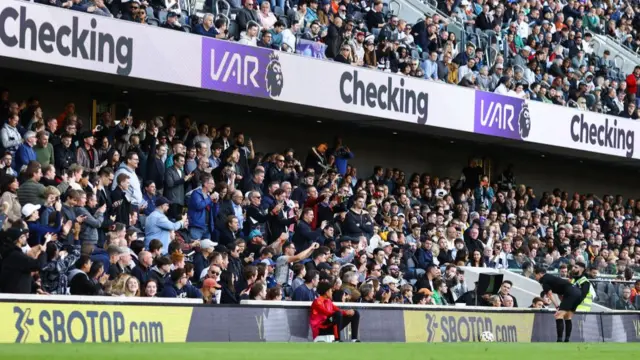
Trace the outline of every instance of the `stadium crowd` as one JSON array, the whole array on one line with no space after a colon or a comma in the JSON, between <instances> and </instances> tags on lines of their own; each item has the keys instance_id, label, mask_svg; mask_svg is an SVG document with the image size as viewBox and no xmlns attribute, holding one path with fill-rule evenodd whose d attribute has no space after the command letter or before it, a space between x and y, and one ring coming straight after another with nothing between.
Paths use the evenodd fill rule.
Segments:
<instances>
[{"instance_id":1,"label":"stadium crowd","mask_svg":"<svg viewBox=\"0 0 640 360\"><path fill-rule=\"evenodd\" d=\"M114 1L107 6L103 0L80 0L60 1L36 0L42 3L105 16L114 16L129 21L153 24L180 31L188 31L205 36L238 41L243 44L294 52L299 41L322 43L326 57L334 61L469 87L527 99L599 112L635 119L639 117L640 67L636 67L632 74L623 74L607 49L601 57L596 52L592 40L593 34L605 34L617 39L632 51L637 51L640 45L637 33L640 26L640 4L627 1L562 1L439 0L436 5L443 15L426 16L413 25L395 15L384 0L363 1L345 0L272 1L236 0L229 1L232 19L207 13L202 18L180 11L176 1ZM447 29L453 21L465 28L463 39L456 39L456 32Z\"/></svg>"},{"instance_id":2,"label":"stadium crowd","mask_svg":"<svg viewBox=\"0 0 640 360\"><path fill-rule=\"evenodd\" d=\"M309 301L315 299L318 282L331 283L334 300L350 302L408 303L445 305L460 302L493 306L518 306L517 299L509 295L512 283L503 282L499 295L478 297L465 281L464 266L519 270L529 277L534 264L570 277L569 269L576 263L585 263L590 277L608 273L630 281L640 262L640 202L618 196L570 193L558 189L542 193L517 181L511 166L490 181L480 163L466 165L459 180L427 174L407 174L399 169L375 167L372 174L362 174L349 162L357 154L340 138L304 149L256 149L250 138L230 125L215 127L193 121L189 116L170 115L146 121L126 115L118 122L108 113L102 113L95 129L78 119L74 104L69 102L57 117L44 117L38 98L21 101L5 90L0 93L1 130L0 195L2 230L0 245L0 293L19 293L201 298L208 303L236 304L242 299ZM631 306L638 306L640 281L620 293ZM547 305L550 299L535 299L535 306Z\"/></svg>"}]
</instances>

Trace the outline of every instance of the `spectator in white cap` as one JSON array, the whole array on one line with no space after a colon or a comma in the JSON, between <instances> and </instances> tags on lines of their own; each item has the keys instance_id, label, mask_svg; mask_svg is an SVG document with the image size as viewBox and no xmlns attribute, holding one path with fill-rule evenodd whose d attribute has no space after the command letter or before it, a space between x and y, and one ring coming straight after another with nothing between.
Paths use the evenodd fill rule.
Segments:
<instances>
[{"instance_id":1,"label":"spectator in white cap","mask_svg":"<svg viewBox=\"0 0 640 360\"><path fill-rule=\"evenodd\" d=\"M44 244L45 239L51 239L53 235L56 235L62 231L63 234L68 233L71 227L71 223L62 230L62 220L60 210L60 204L56 205L58 210L56 213L55 227L43 225L39 222L39 210L42 206L29 203L23 205L21 212L23 217L29 228L29 233L28 244L32 247L39 245Z\"/></svg>"},{"instance_id":2,"label":"spectator in white cap","mask_svg":"<svg viewBox=\"0 0 640 360\"><path fill-rule=\"evenodd\" d=\"M202 272L207 270L210 264L209 257L213 253L215 248L218 244L208 239L204 239L199 242L200 245L198 249L196 246L196 252L193 257L194 273L197 276L201 276Z\"/></svg>"},{"instance_id":3,"label":"spectator in white cap","mask_svg":"<svg viewBox=\"0 0 640 360\"><path fill-rule=\"evenodd\" d=\"M27 165L31 161L37 161L36 154L33 148L36 143L36 136L35 132L31 131L27 131L24 136L24 141L18 148L15 155L15 165L14 170L20 172L23 166Z\"/></svg>"}]
</instances>

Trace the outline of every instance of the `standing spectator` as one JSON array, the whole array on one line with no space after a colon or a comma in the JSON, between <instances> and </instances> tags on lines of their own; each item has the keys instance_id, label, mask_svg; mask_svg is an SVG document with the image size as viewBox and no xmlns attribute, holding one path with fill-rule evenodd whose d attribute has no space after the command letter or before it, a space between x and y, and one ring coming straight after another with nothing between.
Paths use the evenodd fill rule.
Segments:
<instances>
[{"instance_id":1,"label":"standing spectator","mask_svg":"<svg viewBox=\"0 0 640 360\"><path fill-rule=\"evenodd\" d=\"M20 185L16 177L9 175L0 177L0 190L2 194L0 198L0 203L6 203L9 205L5 213L7 217L4 222L2 229L5 230L9 228L15 222L21 219L21 206L16 193Z\"/></svg>"},{"instance_id":2,"label":"standing spectator","mask_svg":"<svg viewBox=\"0 0 640 360\"><path fill-rule=\"evenodd\" d=\"M181 154L176 154L173 159L173 166L167 169L165 177L165 188L164 195L172 204L169 209L168 216L173 219L177 219L180 215L180 213L184 205L185 197L185 191L184 184L192 178L193 174L185 175L184 171L185 157Z\"/></svg>"},{"instance_id":3,"label":"standing spectator","mask_svg":"<svg viewBox=\"0 0 640 360\"><path fill-rule=\"evenodd\" d=\"M36 160L44 167L51 165L55 166L54 151L52 144L49 141L49 137L48 132L42 131L37 134L37 143L34 149L36 156Z\"/></svg>"},{"instance_id":4,"label":"standing spectator","mask_svg":"<svg viewBox=\"0 0 640 360\"><path fill-rule=\"evenodd\" d=\"M189 232L192 240L211 239L214 234L215 218L217 217L219 193L214 192L215 183L211 175L205 173L201 176L202 186L191 193L188 206Z\"/></svg>"},{"instance_id":5,"label":"standing spectator","mask_svg":"<svg viewBox=\"0 0 640 360\"><path fill-rule=\"evenodd\" d=\"M76 157L77 163L85 169L85 171L92 172L97 172L100 163L98 153L94 146L95 138L91 132L86 132L82 135L83 141L83 145L77 149Z\"/></svg>"},{"instance_id":6,"label":"standing spectator","mask_svg":"<svg viewBox=\"0 0 640 360\"><path fill-rule=\"evenodd\" d=\"M80 237L82 244L89 243L97 245L99 238L98 233L98 229L102 226L107 207L106 204L101 205L93 214L89 211L91 205L97 205L97 199L94 193L86 194L88 193L80 193L80 197L74 208L76 216L86 216L85 220L81 223Z\"/></svg>"},{"instance_id":7,"label":"standing spectator","mask_svg":"<svg viewBox=\"0 0 640 360\"><path fill-rule=\"evenodd\" d=\"M259 19L254 8L254 0L245 0L243 8L237 13L236 18L240 31L248 31L250 22L254 22L256 26L255 30L257 31L257 27L259 23Z\"/></svg>"},{"instance_id":8,"label":"standing spectator","mask_svg":"<svg viewBox=\"0 0 640 360\"><path fill-rule=\"evenodd\" d=\"M26 131L24 138L24 142L18 146L18 148L15 154L15 165L14 170L20 172L23 166L26 166L31 161L36 161L36 156L35 152L33 148L36 143L36 134L32 131Z\"/></svg>"},{"instance_id":9,"label":"standing spectator","mask_svg":"<svg viewBox=\"0 0 640 360\"><path fill-rule=\"evenodd\" d=\"M115 221L125 224L129 222L129 218L132 208L130 197L127 192L130 187L130 176L125 173L120 173L117 177L114 183L118 186L111 192L111 197L113 209L112 212L115 216Z\"/></svg>"},{"instance_id":10,"label":"standing spectator","mask_svg":"<svg viewBox=\"0 0 640 360\"><path fill-rule=\"evenodd\" d=\"M172 222L167 218L166 214L168 211L171 203L166 197L159 197L155 202L156 210L147 217L145 225L145 245L148 246L151 239L157 239L161 241L163 246L162 251L163 254L167 254L169 249L170 236L170 232L189 227L186 215L183 215L182 220L176 222Z\"/></svg>"},{"instance_id":11,"label":"standing spectator","mask_svg":"<svg viewBox=\"0 0 640 360\"><path fill-rule=\"evenodd\" d=\"M32 293L32 279L31 274L40 270L46 263L46 253L42 245L37 245L30 248L27 252L23 252L23 248L27 243L29 231L23 228L12 227L4 232L4 237L0 242L0 254L2 257L2 263L0 269L0 292L4 293L27 294Z\"/></svg>"},{"instance_id":12,"label":"standing spectator","mask_svg":"<svg viewBox=\"0 0 640 360\"><path fill-rule=\"evenodd\" d=\"M125 159L125 162L121 164L114 174L115 178L118 179L120 174L126 174L129 178L129 185L125 192L129 197L132 205L138 206L141 211L147 205L142 196L141 185L140 181L136 173L136 170L140 162L140 156L135 152L128 152ZM112 190L115 190L118 184L114 182L112 186Z\"/></svg>"},{"instance_id":13,"label":"standing spectator","mask_svg":"<svg viewBox=\"0 0 640 360\"><path fill-rule=\"evenodd\" d=\"M25 173L27 180L21 184L17 191L17 194L20 204L25 204L29 203L37 205L43 205L45 200L44 195L44 191L45 187L40 182L42 175L41 165L36 161L31 161L27 167Z\"/></svg>"},{"instance_id":14,"label":"standing spectator","mask_svg":"<svg viewBox=\"0 0 640 360\"><path fill-rule=\"evenodd\" d=\"M66 132L62 134L60 144L55 145L54 154L56 169L60 174L64 174L69 167L76 162L76 155L72 147L72 135Z\"/></svg>"},{"instance_id":15,"label":"standing spectator","mask_svg":"<svg viewBox=\"0 0 640 360\"><path fill-rule=\"evenodd\" d=\"M154 136L147 134L147 138L152 136L153 140L150 145L149 155L147 161L146 175L145 180L152 181L155 185L156 191L162 194L164 186L164 181L166 170L163 159L166 155L167 149L167 145L156 145L156 141Z\"/></svg>"},{"instance_id":16,"label":"standing spectator","mask_svg":"<svg viewBox=\"0 0 640 360\"><path fill-rule=\"evenodd\" d=\"M19 121L19 115L10 116L0 132L0 136L2 144L4 150L14 155L22 141L22 137L20 133L17 128Z\"/></svg>"},{"instance_id":17,"label":"standing spectator","mask_svg":"<svg viewBox=\"0 0 640 360\"><path fill-rule=\"evenodd\" d=\"M327 46L325 52L326 58L334 59L339 54L341 46L343 42L343 37L342 30L343 20L338 16L334 16L332 23L328 26L327 34L324 38L324 41Z\"/></svg>"}]
</instances>

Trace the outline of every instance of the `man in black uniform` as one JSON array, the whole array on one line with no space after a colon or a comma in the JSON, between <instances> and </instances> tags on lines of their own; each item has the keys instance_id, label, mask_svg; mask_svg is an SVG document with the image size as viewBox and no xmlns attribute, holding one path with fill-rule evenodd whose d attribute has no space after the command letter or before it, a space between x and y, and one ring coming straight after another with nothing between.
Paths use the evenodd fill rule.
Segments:
<instances>
[{"instance_id":1,"label":"man in black uniform","mask_svg":"<svg viewBox=\"0 0 640 360\"><path fill-rule=\"evenodd\" d=\"M572 285L569 281L553 275L547 274L545 269L537 267L534 271L534 275L537 281L542 285L543 289L541 296L547 295L558 309L554 316L556 320L557 342L563 342L563 334L566 330L564 337L564 342L569 342L572 329L572 317L578 306L582 300L582 295L580 290ZM561 299L559 307L555 301L552 293L557 294Z\"/></svg>"}]
</instances>

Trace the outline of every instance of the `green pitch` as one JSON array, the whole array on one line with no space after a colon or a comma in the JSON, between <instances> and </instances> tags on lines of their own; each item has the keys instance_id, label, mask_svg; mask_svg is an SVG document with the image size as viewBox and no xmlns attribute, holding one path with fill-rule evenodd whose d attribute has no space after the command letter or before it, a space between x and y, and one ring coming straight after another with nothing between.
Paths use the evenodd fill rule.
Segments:
<instances>
[{"instance_id":1,"label":"green pitch","mask_svg":"<svg viewBox=\"0 0 640 360\"><path fill-rule=\"evenodd\" d=\"M99 360L103 359L136 360L180 359L191 360L203 359L248 360L310 360L361 359L435 360L458 359L511 359L515 357L519 360L561 359L565 360L612 359L633 357L638 351L638 344L571 343L567 344L546 343L530 344L483 343L465 344L433 344L343 343L339 344L287 343L189 343L187 344L68 344L42 345L20 344L0 345L0 359L37 360Z\"/></svg>"}]
</instances>

